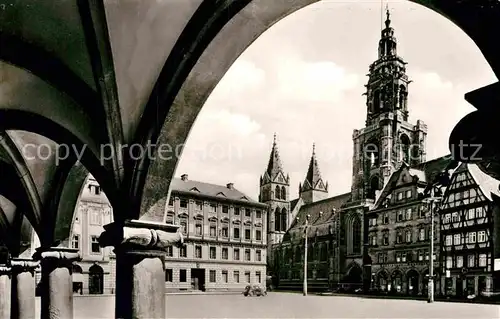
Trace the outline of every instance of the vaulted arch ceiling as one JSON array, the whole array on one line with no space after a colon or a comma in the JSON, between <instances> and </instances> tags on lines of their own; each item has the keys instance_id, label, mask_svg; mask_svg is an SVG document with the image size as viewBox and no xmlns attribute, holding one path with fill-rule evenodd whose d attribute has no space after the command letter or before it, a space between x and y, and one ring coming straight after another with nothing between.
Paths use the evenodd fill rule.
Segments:
<instances>
[{"instance_id":1,"label":"vaulted arch ceiling","mask_svg":"<svg viewBox=\"0 0 500 319\"><path fill-rule=\"evenodd\" d=\"M40 135L24 131L2 131L0 135L0 196L4 196L6 208L14 206L16 210L4 209L5 216L9 222L2 225L11 225L9 237L16 238L24 235L18 225L12 223L15 214L29 222L37 233L42 245L49 246L68 239L75 206L85 179L88 173L84 166L71 158L59 161L55 157L56 143ZM45 145L45 147L36 149L35 145ZM40 152L41 158L37 158L36 152ZM9 201L13 205L6 205Z\"/></svg>"},{"instance_id":2,"label":"vaulted arch ceiling","mask_svg":"<svg viewBox=\"0 0 500 319\"><path fill-rule=\"evenodd\" d=\"M103 187L114 208L115 220L159 215L155 211L162 211L171 180L178 162L177 153L167 160L151 160L144 156L132 156L130 146L136 144L145 148L147 144L166 144L173 147L184 143L199 112L208 96L237 57L261 34L280 19L317 0L274 1L262 0L184 0L143 1L87 0L24 0L21 6L16 0L4 0L0 17L0 71L3 80L0 84L0 124L3 129L31 131L58 143L87 148L81 161ZM500 73L500 66L493 33L497 28L499 14L494 1L463 0L459 3L434 0L414 0L441 13L461 27L477 44L496 73ZM60 171L39 164L32 181L38 186L66 181L73 164L68 160ZM101 153L104 146L117 155L104 159ZM41 197L55 195L40 190ZM50 173L39 175L42 166ZM47 142L38 136L37 145Z\"/></svg>"}]
</instances>

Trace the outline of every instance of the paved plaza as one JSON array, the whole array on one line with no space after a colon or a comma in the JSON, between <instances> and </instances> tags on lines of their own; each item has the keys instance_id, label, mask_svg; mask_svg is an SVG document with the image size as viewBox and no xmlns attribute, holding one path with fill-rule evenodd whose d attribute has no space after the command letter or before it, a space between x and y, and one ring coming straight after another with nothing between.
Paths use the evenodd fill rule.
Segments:
<instances>
[{"instance_id":1,"label":"paved plaza","mask_svg":"<svg viewBox=\"0 0 500 319\"><path fill-rule=\"evenodd\" d=\"M430 305L424 301L384 299L369 299L346 296L320 296L312 295L305 297L300 294L290 293L269 293L267 297L245 297L241 295L167 295L167 318L434 318L458 318L491 319L500 317L500 306L465 303L454 303L436 302ZM81 319L114 318L114 296L79 296L74 298L75 319ZM38 301L37 318L39 315L39 297Z\"/></svg>"}]
</instances>

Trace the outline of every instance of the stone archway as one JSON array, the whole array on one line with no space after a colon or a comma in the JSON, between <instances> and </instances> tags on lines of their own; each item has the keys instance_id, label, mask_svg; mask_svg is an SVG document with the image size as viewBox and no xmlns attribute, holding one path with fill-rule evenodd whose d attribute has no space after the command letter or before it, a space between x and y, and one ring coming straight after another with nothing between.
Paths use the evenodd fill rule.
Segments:
<instances>
[{"instance_id":1,"label":"stone archway","mask_svg":"<svg viewBox=\"0 0 500 319\"><path fill-rule=\"evenodd\" d=\"M95 264L89 268L89 294L103 294L104 292L104 272L102 267L96 264Z\"/></svg>"},{"instance_id":2,"label":"stone archway","mask_svg":"<svg viewBox=\"0 0 500 319\"><path fill-rule=\"evenodd\" d=\"M386 270L382 270L378 272L376 276L376 288L380 291L384 292L388 291L390 283L389 279L389 275L387 271Z\"/></svg>"},{"instance_id":3,"label":"stone archway","mask_svg":"<svg viewBox=\"0 0 500 319\"><path fill-rule=\"evenodd\" d=\"M417 295L420 293L419 286L420 276L417 270L413 269L412 269L407 272L406 277L407 294L412 295Z\"/></svg>"},{"instance_id":4,"label":"stone archway","mask_svg":"<svg viewBox=\"0 0 500 319\"><path fill-rule=\"evenodd\" d=\"M391 275L391 284L390 291L396 293L401 293L403 289L403 273L399 270L397 269L393 271L393 272Z\"/></svg>"},{"instance_id":5,"label":"stone archway","mask_svg":"<svg viewBox=\"0 0 500 319\"><path fill-rule=\"evenodd\" d=\"M362 288L363 280L363 273L362 268L356 263L352 263L346 275L343 280L344 284L345 283L348 288L348 290L353 290L355 289Z\"/></svg>"}]
</instances>

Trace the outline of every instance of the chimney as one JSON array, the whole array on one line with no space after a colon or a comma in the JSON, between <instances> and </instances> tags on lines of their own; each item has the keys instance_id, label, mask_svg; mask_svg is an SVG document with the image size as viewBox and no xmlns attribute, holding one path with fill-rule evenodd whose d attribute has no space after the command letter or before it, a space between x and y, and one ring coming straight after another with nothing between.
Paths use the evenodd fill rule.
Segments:
<instances>
[{"instance_id":1,"label":"chimney","mask_svg":"<svg viewBox=\"0 0 500 319\"><path fill-rule=\"evenodd\" d=\"M181 180L183 181L187 181L188 179L188 174L184 174L182 175L181 176Z\"/></svg>"},{"instance_id":2,"label":"chimney","mask_svg":"<svg viewBox=\"0 0 500 319\"><path fill-rule=\"evenodd\" d=\"M234 184L233 183L229 183L226 185L228 189L234 189Z\"/></svg>"}]
</instances>

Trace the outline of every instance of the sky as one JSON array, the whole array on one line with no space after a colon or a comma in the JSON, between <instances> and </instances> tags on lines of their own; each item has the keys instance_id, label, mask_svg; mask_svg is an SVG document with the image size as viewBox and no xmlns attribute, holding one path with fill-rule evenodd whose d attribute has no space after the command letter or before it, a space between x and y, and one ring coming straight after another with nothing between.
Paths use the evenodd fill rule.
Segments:
<instances>
[{"instance_id":1,"label":"sky","mask_svg":"<svg viewBox=\"0 0 500 319\"><path fill-rule=\"evenodd\" d=\"M281 20L260 36L234 63L209 97L198 116L188 138L175 175L189 174L189 179L224 185L232 181L236 188L254 199L258 198L260 177L266 169L275 132L284 171L290 175L290 197L297 198L299 185L305 178L314 142L320 170L324 181L328 181L330 197L350 191L353 153L352 132L365 126L366 110L365 87L369 65L376 60L381 28L381 5L379 1L329 0L310 5ZM459 120L475 109L463 99L465 93L495 82L496 78L480 51L469 37L449 20L425 7L403 0L388 1L393 26L398 43L398 53L407 63L407 74L413 82L409 86L408 108L410 113L409 121L415 124L418 118L428 125L427 146L427 160L448 154L448 135Z\"/></svg>"}]
</instances>

